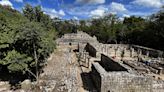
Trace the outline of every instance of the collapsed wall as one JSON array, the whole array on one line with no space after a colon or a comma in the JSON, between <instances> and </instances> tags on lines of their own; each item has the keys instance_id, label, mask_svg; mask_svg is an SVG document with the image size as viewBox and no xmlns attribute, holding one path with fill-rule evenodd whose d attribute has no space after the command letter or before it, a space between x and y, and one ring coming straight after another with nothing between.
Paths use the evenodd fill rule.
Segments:
<instances>
[{"instance_id":1,"label":"collapsed wall","mask_svg":"<svg viewBox=\"0 0 164 92\"><path fill-rule=\"evenodd\" d=\"M124 66L122 66L117 62L104 55L101 56L102 60L100 62L108 66L105 66L105 67L100 64L98 63L97 62L92 64L92 72L91 74L94 81L96 85L96 86L100 92L163 92L164 88L164 82L162 81L155 80L152 78L146 76L133 74L129 73ZM110 68L108 72L105 68L106 67L108 67ZM119 70L121 71L116 71Z\"/></svg>"}]
</instances>

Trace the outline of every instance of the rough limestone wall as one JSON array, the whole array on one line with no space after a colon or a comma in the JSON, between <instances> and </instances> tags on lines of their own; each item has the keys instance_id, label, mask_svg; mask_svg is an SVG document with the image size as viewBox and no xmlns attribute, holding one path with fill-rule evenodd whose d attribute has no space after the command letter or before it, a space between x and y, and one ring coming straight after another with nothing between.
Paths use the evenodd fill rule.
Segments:
<instances>
[{"instance_id":1,"label":"rough limestone wall","mask_svg":"<svg viewBox=\"0 0 164 92\"><path fill-rule=\"evenodd\" d=\"M127 71L127 69L122 66L117 62L107 56L106 56L102 54L101 55L101 60L100 64L104 67L106 71Z\"/></svg>"},{"instance_id":2,"label":"rough limestone wall","mask_svg":"<svg viewBox=\"0 0 164 92\"><path fill-rule=\"evenodd\" d=\"M79 32L75 33L69 33L64 35L60 38L57 39L56 42L58 45L69 45L69 43L73 44L74 45L78 45L78 43L86 44L89 43L98 43L97 38L95 37L93 37L84 32Z\"/></svg>"},{"instance_id":3,"label":"rough limestone wall","mask_svg":"<svg viewBox=\"0 0 164 92\"><path fill-rule=\"evenodd\" d=\"M91 75L94 83L98 91L99 90L100 92L101 88L101 82L102 78L101 80L101 75L97 70L95 67L95 66L92 65L92 70Z\"/></svg>"},{"instance_id":4,"label":"rough limestone wall","mask_svg":"<svg viewBox=\"0 0 164 92\"><path fill-rule=\"evenodd\" d=\"M151 92L164 92L164 81L153 81L153 91Z\"/></svg>"},{"instance_id":5,"label":"rough limestone wall","mask_svg":"<svg viewBox=\"0 0 164 92\"><path fill-rule=\"evenodd\" d=\"M106 74L104 78L103 76L101 87L102 85L101 92L152 92L152 79L144 77L133 75L132 75L128 73L122 72L123 73L119 72L111 72L107 74Z\"/></svg>"},{"instance_id":6,"label":"rough limestone wall","mask_svg":"<svg viewBox=\"0 0 164 92\"><path fill-rule=\"evenodd\" d=\"M160 81L152 80L154 79L148 77L142 76L131 74L127 72L124 71L120 72L109 72L105 71L105 69L98 63L93 63L92 68L92 74L91 72L93 80L99 92L164 92L164 81Z\"/></svg>"},{"instance_id":7,"label":"rough limestone wall","mask_svg":"<svg viewBox=\"0 0 164 92\"><path fill-rule=\"evenodd\" d=\"M97 57L96 56L97 51L96 50L92 45L91 46L88 42L85 48L86 52L89 52L89 55L93 57Z\"/></svg>"}]
</instances>

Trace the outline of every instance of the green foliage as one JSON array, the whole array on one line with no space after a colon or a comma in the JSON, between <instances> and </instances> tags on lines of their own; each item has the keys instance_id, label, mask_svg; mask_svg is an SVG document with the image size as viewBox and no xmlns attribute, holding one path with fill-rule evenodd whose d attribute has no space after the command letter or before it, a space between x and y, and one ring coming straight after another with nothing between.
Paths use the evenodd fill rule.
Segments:
<instances>
[{"instance_id":1,"label":"green foliage","mask_svg":"<svg viewBox=\"0 0 164 92\"><path fill-rule=\"evenodd\" d=\"M38 60L38 65L45 62L50 53L52 53L55 47L55 38L56 34L53 26L52 25L52 21L49 16L44 14L41 10L40 6L37 6L34 8L29 5L28 4L25 8L24 13L23 15L15 10L11 9L12 8L0 6L0 54L0 65L6 66L11 73L15 73L20 72L25 73L26 69L31 70L35 67L35 58L34 53L36 50L36 56Z\"/></svg>"},{"instance_id":2,"label":"green foliage","mask_svg":"<svg viewBox=\"0 0 164 92\"><path fill-rule=\"evenodd\" d=\"M101 18L96 19L92 19L91 24L92 25L87 26L84 22L84 21L79 22L83 25L81 27L80 25L80 30L82 30L88 33L93 36L94 34L98 39L99 41L103 43L107 43L113 41L115 42L113 43L117 43L116 38L117 30L118 32L119 28L118 26L121 26L118 24L120 24L118 19L116 15L107 15Z\"/></svg>"},{"instance_id":3,"label":"green foliage","mask_svg":"<svg viewBox=\"0 0 164 92\"><path fill-rule=\"evenodd\" d=\"M63 20L63 21L57 18L56 18L54 19L53 20L53 25L58 33L58 35L59 37L65 34L66 33L76 33L77 29L76 26L77 28L76 22L75 24L73 20Z\"/></svg>"},{"instance_id":4,"label":"green foliage","mask_svg":"<svg viewBox=\"0 0 164 92\"><path fill-rule=\"evenodd\" d=\"M164 26L163 28L164 22L164 10L162 7L162 10L157 13L152 15L152 16L149 17L149 19L144 19L140 17L135 17L133 16L129 18L125 18L124 23L125 26L127 26L126 36L128 43L132 44L136 44L149 47L157 49L164 50L163 48L164 46L164 42L163 44L164 38ZM151 43L156 43L154 44Z\"/></svg>"},{"instance_id":5,"label":"green foliage","mask_svg":"<svg viewBox=\"0 0 164 92\"><path fill-rule=\"evenodd\" d=\"M89 23L91 23L89 26L88 23L88 21L81 20L78 29L84 31L93 36L93 35L97 36L98 40L103 43L120 43L135 44L157 49L164 50L164 28L164 8L162 8L158 13L154 14L148 18L146 19L145 19L141 17L132 16L124 19L123 21L119 21L119 19L114 15L107 15L103 17L96 19L92 19ZM151 44L154 43L156 44Z\"/></svg>"},{"instance_id":6,"label":"green foliage","mask_svg":"<svg viewBox=\"0 0 164 92\"><path fill-rule=\"evenodd\" d=\"M145 26L144 27L145 20L143 18L139 17L132 16L128 18L123 19L125 20L123 22L127 27L129 32L130 30L130 32L137 31L142 31L143 30Z\"/></svg>"},{"instance_id":7,"label":"green foliage","mask_svg":"<svg viewBox=\"0 0 164 92\"><path fill-rule=\"evenodd\" d=\"M7 65L9 70L9 71L13 72L22 71L28 67L28 65L27 64L33 60L32 57L30 57L24 54L20 54L20 53L14 50L10 51L9 51L5 57L5 59L4 57L0 63L3 65Z\"/></svg>"},{"instance_id":8,"label":"green foliage","mask_svg":"<svg viewBox=\"0 0 164 92\"><path fill-rule=\"evenodd\" d=\"M39 22L43 27L47 28L47 30L51 29L55 29L53 27L53 21L52 20L48 15L44 14L41 8L41 6L37 6L33 7L31 5L27 4L26 4L23 10L23 12L24 16L30 20L31 21L35 22Z\"/></svg>"},{"instance_id":9,"label":"green foliage","mask_svg":"<svg viewBox=\"0 0 164 92\"><path fill-rule=\"evenodd\" d=\"M28 4L27 3L24 9L23 8L23 13L25 17L26 17L31 21L35 19L35 15L33 14L35 14L34 10L32 6Z\"/></svg>"},{"instance_id":10,"label":"green foliage","mask_svg":"<svg viewBox=\"0 0 164 92\"><path fill-rule=\"evenodd\" d=\"M38 53L40 53L40 57L42 58L46 58L50 55L48 54L53 52L55 47L55 43L53 39L55 39L54 36L54 32L52 31L50 31L46 33L41 37L41 41L39 42L40 46L39 47L41 48L38 49Z\"/></svg>"}]
</instances>

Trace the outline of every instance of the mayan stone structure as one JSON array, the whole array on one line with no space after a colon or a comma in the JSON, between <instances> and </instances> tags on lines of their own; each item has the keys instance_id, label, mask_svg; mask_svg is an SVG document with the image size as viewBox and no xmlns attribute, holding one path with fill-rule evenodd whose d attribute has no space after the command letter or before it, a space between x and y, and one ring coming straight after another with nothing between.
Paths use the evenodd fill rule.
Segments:
<instances>
[{"instance_id":1,"label":"mayan stone structure","mask_svg":"<svg viewBox=\"0 0 164 92\"><path fill-rule=\"evenodd\" d=\"M162 51L156 50L149 48L135 45L125 44L103 44L98 42L96 37L92 37L87 34L83 32L79 32L75 33L66 34L61 38L57 39L56 43L59 45L67 45L71 46L73 45L77 47L78 49L78 56L80 63L81 64L90 70L90 75L95 85L98 92L163 92L164 88L164 61L163 57L164 55Z\"/></svg>"},{"instance_id":2,"label":"mayan stone structure","mask_svg":"<svg viewBox=\"0 0 164 92\"><path fill-rule=\"evenodd\" d=\"M93 63L92 68L92 76L94 81L96 85L96 86L100 92L163 92L164 88L164 81L160 80L156 80L150 77L151 76L146 76L131 72L131 70L129 70L129 68L119 63L104 55L102 55L101 58L102 58L100 62L98 63Z\"/></svg>"},{"instance_id":3,"label":"mayan stone structure","mask_svg":"<svg viewBox=\"0 0 164 92\"><path fill-rule=\"evenodd\" d=\"M163 92L164 88L164 78L163 76L164 72L163 60L162 55L160 55L162 51L151 49L144 47L134 45L118 44L100 44L102 43L96 44L100 46L96 46L96 45L91 43L86 45L87 50L90 54L92 56L99 58L101 58L99 62L98 63L96 62L92 64L92 77L96 85L96 86L100 92ZM124 58L125 59L121 60L121 54L124 49ZM147 52L148 53L150 54L148 56ZM147 58L149 58L148 62Z\"/></svg>"},{"instance_id":4,"label":"mayan stone structure","mask_svg":"<svg viewBox=\"0 0 164 92\"><path fill-rule=\"evenodd\" d=\"M57 44L59 45L63 44L67 45L70 44L75 45L82 44L93 43L97 43L97 39L94 35L94 37L92 37L89 35L81 31L76 32L78 33L72 33L63 35L62 37L56 40Z\"/></svg>"}]
</instances>

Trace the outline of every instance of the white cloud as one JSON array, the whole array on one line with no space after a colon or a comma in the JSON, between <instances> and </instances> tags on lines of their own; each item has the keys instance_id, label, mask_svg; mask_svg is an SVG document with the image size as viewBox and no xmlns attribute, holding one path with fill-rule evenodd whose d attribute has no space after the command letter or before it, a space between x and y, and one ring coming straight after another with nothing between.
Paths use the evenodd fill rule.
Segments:
<instances>
[{"instance_id":1,"label":"white cloud","mask_svg":"<svg viewBox=\"0 0 164 92\"><path fill-rule=\"evenodd\" d=\"M60 14L58 15L65 16L65 12L62 10L61 10L57 13Z\"/></svg>"},{"instance_id":2,"label":"white cloud","mask_svg":"<svg viewBox=\"0 0 164 92\"><path fill-rule=\"evenodd\" d=\"M13 0L19 3L23 3L23 0Z\"/></svg>"},{"instance_id":3,"label":"white cloud","mask_svg":"<svg viewBox=\"0 0 164 92\"><path fill-rule=\"evenodd\" d=\"M75 2L79 4L101 4L105 3L105 0L76 0Z\"/></svg>"},{"instance_id":4,"label":"white cloud","mask_svg":"<svg viewBox=\"0 0 164 92\"><path fill-rule=\"evenodd\" d=\"M75 16L74 15L73 19L78 20L79 20L79 18Z\"/></svg>"},{"instance_id":5,"label":"white cloud","mask_svg":"<svg viewBox=\"0 0 164 92\"><path fill-rule=\"evenodd\" d=\"M130 17L130 15L126 14L121 15L124 17Z\"/></svg>"},{"instance_id":6,"label":"white cloud","mask_svg":"<svg viewBox=\"0 0 164 92\"><path fill-rule=\"evenodd\" d=\"M123 21L125 17L129 18L131 16L128 14L121 14L123 15L118 18L120 19L118 20Z\"/></svg>"},{"instance_id":7,"label":"white cloud","mask_svg":"<svg viewBox=\"0 0 164 92\"><path fill-rule=\"evenodd\" d=\"M164 1L162 0L135 0L131 3L136 4L140 6L148 7L159 8L164 4Z\"/></svg>"},{"instance_id":8,"label":"white cloud","mask_svg":"<svg viewBox=\"0 0 164 92\"><path fill-rule=\"evenodd\" d=\"M127 10L124 5L120 3L113 2L110 4L110 8L111 12L116 12L114 13L123 12L127 11Z\"/></svg>"},{"instance_id":9,"label":"white cloud","mask_svg":"<svg viewBox=\"0 0 164 92\"><path fill-rule=\"evenodd\" d=\"M73 7L66 9L66 10L69 15L76 16L82 16L86 18L91 18L89 17L93 18L97 18L105 16L107 14L118 14L120 16L124 15L122 14L127 14L128 12L128 11L123 4L114 2L110 3L112 4L106 5L86 5Z\"/></svg>"},{"instance_id":10,"label":"white cloud","mask_svg":"<svg viewBox=\"0 0 164 92\"><path fill-rule=\"evenodd\" d=\"M90 17L100 17L104 16L107 10L108 9L103 7L99 7L96 9L91 11L90 13Z\"/></svg>"},{"instance_id":11,"label":"white cloud","mask_svg":"<svg viewBox=\"0 0 164 92\"><path fill-rule=\"evenodd\" d=\"M142 12L136 11L132 11L128 13L131 17L133 15L138 16L147 16L152 14L152 12Z\"/></svg>"},{"instance_id":12,"label":"white cloud","mask_svg":"<svg viewBox=\"0 0 164 92\"><path fill-rule=\"evenodd\" d=\"M124 20L124 17L119 17L119 20L122 21Z\"/></svg>"},{"instance_id":13,"label":"white cloud","mask_svg":"<svg viewBox=\"0 0 164 92\"><path fill-rule=\"evenodd\" d=\"M13 9L13 4L8 0L1 0L0 3L1 5L6 6L11 6Z\"/></svg>"},{"instance_id":14,"label":"white cloud","mask_svg":"<svg viewBox=\"0 0 164 92\"><path fill-rule=\"evenodd\" d=\"M100 9L96 9L96 10L91 11L91 15L96 16L103 16L105 12L105 11Z\"/></svg>"},{"instance_id":15,"label":"white cloud","mask_svg":"<svg viewBox=\"0 0 164 92\"><path fill-rule=\"evenodd\" d=\"M78 16L88 16L89 15L91 10L95 9L96 8L91 6L87 6L83 5L85 6L79 6L68 8L66 10L69 15Z\"/></svg>"},{"instance_id":16,"label":"white cloud","mask_svg":"<svg viewBox=\"0 0 164 92\"><path fill-rule=\"evenodd\" d=\"M61 17L65 16L65 12L62 10L56 11L55 9L49 8L43 8L45 14L51 15L50 16L51 18L60 17Z\"/></svg>"}]
</instances>

